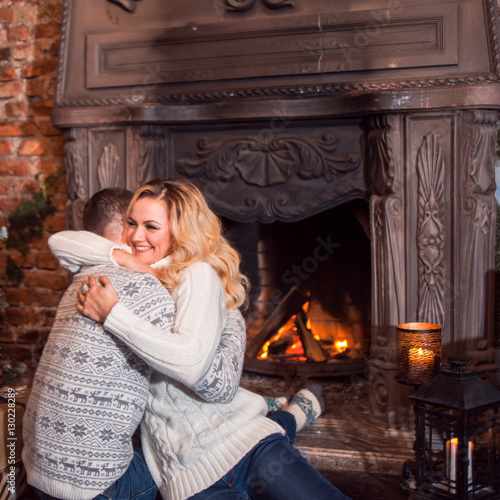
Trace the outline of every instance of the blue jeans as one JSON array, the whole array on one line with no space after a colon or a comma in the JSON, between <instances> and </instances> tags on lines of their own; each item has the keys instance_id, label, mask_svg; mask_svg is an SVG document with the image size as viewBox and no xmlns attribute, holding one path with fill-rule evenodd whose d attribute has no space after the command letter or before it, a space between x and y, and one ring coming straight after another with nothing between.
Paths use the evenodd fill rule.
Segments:
<instances>
[{"instance_id":1,"label":"blue jeans","mask_svg":"<svg viewBox=\"0 0 500 500\"><path fill-rule=\"evenodd\" d=\"M134 456L127 470L119 479L100 495L96 496L94 500L123 500L127 499L146 500L162 499L147 467L141 449L135 451ZM38 496L43 500L59 500L35 488L33 488Z\"/></svg>"},{"instance_id":2,"label":"blue jeans","mask_svg":"<svg viewBox=\"0 0 500 500\"><path fill-rule=\"evenodd\" d=\"M298 450L291 445L287 436L274 434L262 440L230 471L221 479L205 490L192 496L190 500L300 500L350 500L311 466Z\"/></svg>"}]
</instances>

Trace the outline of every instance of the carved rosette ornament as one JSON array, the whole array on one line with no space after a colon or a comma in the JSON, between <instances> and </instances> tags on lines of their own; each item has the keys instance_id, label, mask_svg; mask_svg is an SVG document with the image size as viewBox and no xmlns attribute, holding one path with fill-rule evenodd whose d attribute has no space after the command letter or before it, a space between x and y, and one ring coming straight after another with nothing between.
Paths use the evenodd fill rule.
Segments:
<instances>
[{"instance_id":1,"label":"carved rosette ornament","mask_svg":"<svg viewBox=\"0 0 500 500\"><path fill-rule=\"evenodd\" d=\"M418 290L418 308L417 317L419 321L429 322L443 325L445 317L443 300L444 296L445 271L444 252L445 239L444 222L444 177L445 167L444 152L437 135L433 133L429 133L424 136L417 154L416 166L418 178L418 220L417 224L418 272L419 285Z\"/></svg>"},{"instance_id":2,"label":"carved rosette ornament","mask_svg":"<svg viewBox=\"0 0 500 500\"><path fill-rule=\"evenodd\" d=\"M300 179L310 179L323 178L327 182L332 182L336 175L348 172L359 167L361 160L358 154L347 154L339 157L333 154L337 148L337 137L333 134L324 134L320 140L314 143L301 137L281 136L268 141L250 137L238 137L211 144L206 138L198 142L197 160L184 159L178 162L176 167L179 172L190 177L204 177L210 180L228 182L234 179L237 174L248 184L264 187L285 183L295 173Z\"/></svg>"}]
</instances>

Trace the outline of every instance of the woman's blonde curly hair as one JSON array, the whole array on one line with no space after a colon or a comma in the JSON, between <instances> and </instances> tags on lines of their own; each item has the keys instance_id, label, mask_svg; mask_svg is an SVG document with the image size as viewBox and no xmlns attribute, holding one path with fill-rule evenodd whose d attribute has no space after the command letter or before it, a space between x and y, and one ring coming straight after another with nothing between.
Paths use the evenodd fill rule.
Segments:
<instances>
[{"instance_id":1,"label":"woman's blonde curly hair","mask_svg":"<svg viewBox=\"0 0 500 500\"><path fill-rule=\"evenodd\" d=\"M158 271L158 277L165 287L170 291L179 284L183 270L187 267L199 261L205 262L211 265L221 280L225 293L228 310L238 307L246 303L248 280L240 271L240 255L222 235L222 228L221 221L209 207L204 197L198 188L185 178L170 178L162 179L156 178L141 186L135 193L129 206L129 213L136 200L144 198L150 198L164 201L166 208L170 232L170 246L168 254L172 262Z\"/></svg>"}]
</instances>

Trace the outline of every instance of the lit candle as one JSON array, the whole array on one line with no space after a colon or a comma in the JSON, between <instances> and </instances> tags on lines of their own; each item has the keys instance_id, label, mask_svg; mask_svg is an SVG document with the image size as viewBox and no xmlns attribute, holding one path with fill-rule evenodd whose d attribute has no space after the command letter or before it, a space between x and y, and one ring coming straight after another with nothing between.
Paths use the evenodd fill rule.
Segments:
<instances>
[{"instance_id":1,"label":"lit candle","mask_svg":"<svg viewBox=\"0 0 500 500\"><path fill-rule=\"evenodd\" d=\"M427 373L433 370L433 366L434 354L432 350L420 348L422 347L417 348L409 348L409 364L408 375L411 380L419 380Z\"/></svg>"},{"instance_id":2,"label":"lit candle","mask_svg":"<svg viewBox=\"0 0 500 500\"><path fill-rule=\"evenodd\" d=\"M450 486L450 491L455 493L455 488L453 487L456 481L456 462L457 458L458 438L453 438L446 442L446 449L447 471L448 479L452 482L452 486ZM467 479L468 477L467 484L471 483L472 479L473 463L472 464L473 448L473 443L469 440L467 451L468 460Z\"/></svg>"}]
</instances>

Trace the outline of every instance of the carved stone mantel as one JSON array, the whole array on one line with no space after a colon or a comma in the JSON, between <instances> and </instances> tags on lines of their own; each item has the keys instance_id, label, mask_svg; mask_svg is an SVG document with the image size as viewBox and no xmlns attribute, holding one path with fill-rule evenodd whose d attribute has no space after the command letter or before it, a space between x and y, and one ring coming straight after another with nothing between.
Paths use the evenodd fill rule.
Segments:
<instances>
[{"instance_id":1,"label":"carved stone mantel","mask_svg":"<svg viewBox=\"0 0 500 500\"><path fill-rule=\"evenodd\" d=\"M83 204L95 191L114 184L133 189L154 176L187 176L200 186L219 214L240 222L297 221L356 198L369 199L372 264L372 334L369 366L372 420L388 426L403 426L408 419L408 389L395 383L395 326L404 321L427 321L443 324L443 356L468 353L483 376L494 375L493 322L494 247L496 218L494 171L497 115L500 108L500 83L497 4L495 0L460 0L436 3L429 0L370 0L353 5L346 0L332 1L224 0L200 4L198 0L143 0L139 1L65 0L54 124L65 130L69 200L67 208L68 227L79 227Z\"/></svg>"}]
</instances>

